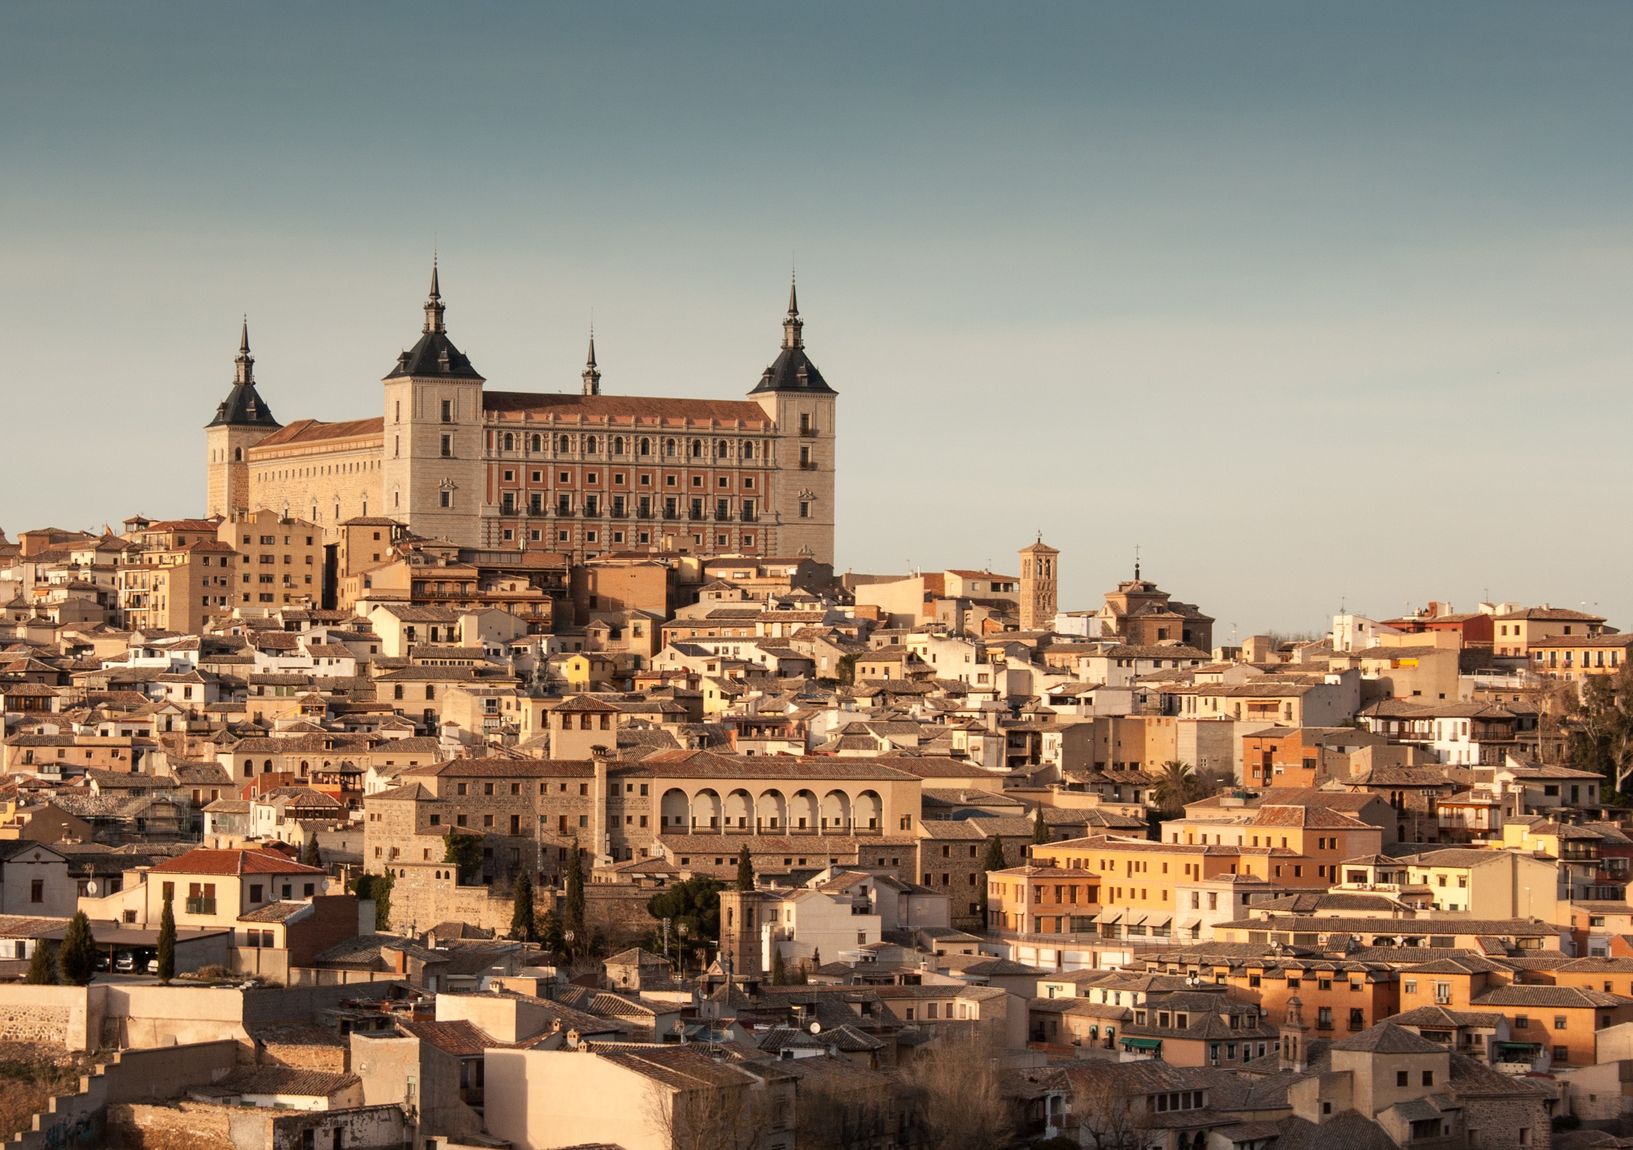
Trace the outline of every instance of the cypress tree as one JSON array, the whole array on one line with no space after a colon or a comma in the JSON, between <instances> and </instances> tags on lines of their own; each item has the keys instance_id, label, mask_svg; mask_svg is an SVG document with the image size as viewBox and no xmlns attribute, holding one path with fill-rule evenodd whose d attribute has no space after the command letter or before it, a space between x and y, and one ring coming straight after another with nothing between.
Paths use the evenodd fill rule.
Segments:
<instances>
[{"instance_id":1,"label":"cypress tree","mask_svg":"<svg viewBox=\"0 0 1633 1150\"><path fill-rule=\"evenodd\" d=\"M164 900L159 932L157 952L157 975L163 983L168 984L175 975L176 926L173 911L173 898L167 895Z\"/></svg>"},{"instance_id":2,"label":"cypress tree","mask_svg":"<svg viewBox=\"0 0 1633 1150\"><path fill-rule=\"evenodd\" d=\"M527 873L523 872L517 876L513 893L513 911L509 934L514 939L526 942L533 942L537 940L537 928L533 885Z\"/></svg>"},{"instance_id":3,"label":"cypress tree","mask_svg":"<svg viewBox=\"0 0 1633 1150\"><path fill-rule=\"evenodd\" d=\"M302 850L300 862L304 865L321 868L322 864L318 843L315 835L306 841L306 843Z\"/></svg>"},{"instance_id":4,"label":"cypress tree","mask_svg":"<svg viewBox=\"0 0 1633 1150\"><path fill-rule=\"evenodd\" d=\"M1032 839L1034 845L1046 844L1049 840L1048 830L1044 820L1043 809L1041 803L1036 810Z\"/></svg>"},{"instance_id":5,"label":"cypress tree","mask_svg":"<svg viewBox=\"0 0 1633 1150\"><path fill-rule=\"evenodd\" d=\"M989 839L987 850L981 864L981 872L978 884L978 895L979 913L985 926L988 903L987 876L991 871L1006 869L1007 863L1001 838L995 835Z\"/></svg>"},{"instance_id":6,"label":"cypress tree","mask_svg":"<svg viewBox=\"0 0 1633 1150\"><path fill-rule=\"evenodd\" d=\"M574 953L587 945L585 918L584 880L579 844L575 835L570 850L570 864L567 874L562 917L564 932L571 935L568 945L569 954Z\"/></svg>"},{"instance_id":7,"label":"cypress tree","mask_svg":"<svg viewBox=\"0 0 1633 1150\"><path fill-rule=\"evenodd\" d=\"M36 985L48 985L57 983L56 964L50 947L44 939L36 940L35 948L30 960L25 979L26 983Z\"/></svg>"},{"instance_id":8,"label":"cypress tree","mask_svg":"<svg viewBox=\"0 0 1633 1150\"><path fill-rule=\"evenodd\" d=\"M755 877L752 863L752 859L748 846L745 845L741 848L737 863L736 890L740 892L752 892L755 888Z\"/></svg>"},{"instance_id":9,"label":"cypress tree","mask_svg":"<svg viewBox=\"0 0 1633 1150\"><path fill-rule=\"evenodd\" d=\"M785 964L780 946L774 942L770 976L771 985L781 986L787 984L787 974Z\"/></svg>"},{"instance_id":10,"label":"cypress tree","mask_svg":"<svg viewBox=\"0 0 1633 1150\"><path fill-rule=\"evenodd\" d=\"M73 985L87 985L94 977L95 943L88 917L83 911L77 911L70 921L64 939L58 950L58 963L62 983Z\"/></svg>"}]
</instances>

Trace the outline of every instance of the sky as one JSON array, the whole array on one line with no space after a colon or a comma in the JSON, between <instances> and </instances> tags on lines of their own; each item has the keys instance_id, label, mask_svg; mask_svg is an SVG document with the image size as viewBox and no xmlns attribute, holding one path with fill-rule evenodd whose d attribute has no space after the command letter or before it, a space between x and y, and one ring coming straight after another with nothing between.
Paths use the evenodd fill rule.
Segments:
<instances>
[{"instance_id":1,"label":"sky","mask_svg":"<svg viewBox=\"0 0 1633 1150\"><path fill-rule=\"evenodd\" d=\"M0 529L202 513L205 424L230 384L241 314L248 313L260 390L280 420L378 415L381 377L416 336L434 247L453 338L496 389L576 391L592 316L607 393L728 397L746 393L777 351L790 267L797 265L808 352L840 393L837 567L874 572L992 565L1010 573L1037 532L1062 551L1062 607L1089 608L1133 567L1218 618L1217 635L1321 629L1339 606L1384 617L1437 598L1471 610L1483 598L1589 607L1633 627L1633 543L1618 512L1633 469L1619 432L1633 412L1633 7L1624 3L844 3L594 3L0 5Z\"/></svg>"}]
</instances>

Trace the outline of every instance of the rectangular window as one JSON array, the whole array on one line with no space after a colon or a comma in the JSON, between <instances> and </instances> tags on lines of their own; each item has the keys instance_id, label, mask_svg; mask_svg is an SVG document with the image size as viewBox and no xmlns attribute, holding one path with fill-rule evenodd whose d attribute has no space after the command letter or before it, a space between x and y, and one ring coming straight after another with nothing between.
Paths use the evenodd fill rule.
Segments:
<instances>
[{"instance_id":1,"label":"rectangular window","mask_svg":"<svg viewBox=\"0 0 1633 1150\"><path fill-rule=\"evenodd\" d=\"M440 453L441 457L448 458L453 456L453 439L452 435L446 434L440 435Z\"/></svg>"}]
</instances>

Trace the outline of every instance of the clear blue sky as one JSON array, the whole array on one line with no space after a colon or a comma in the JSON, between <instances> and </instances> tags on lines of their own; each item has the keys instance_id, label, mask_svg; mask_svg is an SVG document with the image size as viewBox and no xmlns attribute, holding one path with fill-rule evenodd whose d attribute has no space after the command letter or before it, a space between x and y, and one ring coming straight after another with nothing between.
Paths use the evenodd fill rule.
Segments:
<instances>
[{"instance_id":1,"label":"clear blue sky","mask_svg":"<svg viewBox=\"0 0 1633 1150\"><path fill-rule=\"evenodd\" d=\"M0 368L0 527L81 526L203 508L202 427L228 386L240 312L248 311L263 393L281 420L376 415L380 377L416 335L433 241L440 246L450 332L497 388L573 390L592 311L608 392L729 396L746 392L775 352L790 260L797 259L811 355L841 393L839 566L875 570L991 563L1009 571L1036 529L1062 550L1066 606L1088 606L1144 553L1146 573L1241 631L1317 626L1338 603L1380 614L1433 598L1587 602L1633 626L1632 548L1619 509L1633 472L1624 438L1633 384L1633 5L1220 3L1187 4L964 4L224 5L8 4L0 10L0 293L7 336Z\"/></svg>"}]
</instances>

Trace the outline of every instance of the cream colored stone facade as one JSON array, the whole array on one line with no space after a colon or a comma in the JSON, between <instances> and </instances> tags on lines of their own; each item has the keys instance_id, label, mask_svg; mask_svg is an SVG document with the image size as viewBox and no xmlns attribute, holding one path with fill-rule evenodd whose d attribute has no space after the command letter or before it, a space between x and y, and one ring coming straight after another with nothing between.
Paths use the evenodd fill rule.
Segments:
<instances>
[{"instance_id":1,"label":"cream colored stone facade","mask_svg":"<svg viewBox=\"0 0 1633 1150\"><path fill-rule=\"evenodd\" d=\"M704 400L602 395L592 342L581 394L492 391L447 335L435 274L420 338L384 380L382 417L335 423L304 419L281 427L268 424L248 366L247 334L240 354L238 382L207 432L207 501L212 514L263 508L316 522L332 544L347 519L384 516L405 523L412 532L469 547L553 550L579 560L602 554L633 551L796 556L832 563L835 525L835 394L805 355L797 302L791 295L781 352L746 400ZM262 424L233 423L246 409L260 412Z\"/></svg>"}]
</instances>

